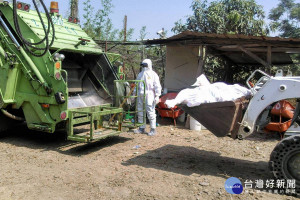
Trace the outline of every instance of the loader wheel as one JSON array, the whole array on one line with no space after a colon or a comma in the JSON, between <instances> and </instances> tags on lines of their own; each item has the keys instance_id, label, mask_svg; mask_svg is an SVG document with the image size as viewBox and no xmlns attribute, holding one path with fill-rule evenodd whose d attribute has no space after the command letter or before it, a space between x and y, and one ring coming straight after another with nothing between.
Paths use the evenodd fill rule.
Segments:
<instances>
[{"instance_id":1,"label":"loader wheel","mask_svg":"<svg viewBox=\"0 0 300 200\"><path fill-rule=\"evenodd\" d=\"M291 136L284 139L278 143L272 152L270 158L269 166L270 170L275 177L275 178L280 179L295 179L296 181L296 190L299 195L300 189L300 135L294 135L296 136Z\"/></svg>"}]
</instances>

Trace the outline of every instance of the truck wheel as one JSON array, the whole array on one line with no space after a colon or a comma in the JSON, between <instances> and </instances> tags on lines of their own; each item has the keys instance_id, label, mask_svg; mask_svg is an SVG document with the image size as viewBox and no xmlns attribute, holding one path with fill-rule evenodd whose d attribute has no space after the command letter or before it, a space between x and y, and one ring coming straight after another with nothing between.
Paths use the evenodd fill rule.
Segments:
<instances>
[{"instance_id":1,"label":"truck wheel","mask_svg":"<svg viewBox=\"0 0 300 200\"><path fill-rule=\"evenodd\" d=\"M294 135L296 136L291 136L284 139L277 144L271 154L270 159L269 166L270 170L277 180L278 179L295 179L296 183L296 191L299 195L300 189L300 135Z\"/></svg>"}]
</instances>

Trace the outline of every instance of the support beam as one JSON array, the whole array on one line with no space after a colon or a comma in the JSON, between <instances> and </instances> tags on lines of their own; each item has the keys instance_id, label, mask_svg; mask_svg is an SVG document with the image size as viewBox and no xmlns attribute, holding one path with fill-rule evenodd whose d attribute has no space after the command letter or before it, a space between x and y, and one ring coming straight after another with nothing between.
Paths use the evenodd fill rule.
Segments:
<instances>
[{"instance_id":1,"label":"support beam","mask_svg":"<svg viewBox=\"0 0 300 200\"><path fill-rule=\"evenodd\" d=\"M204 70L204 66L206 57L206 47L202 45L200 45L199 48L199 55L198 66L197 73L197 77L201 75L202 74Z\"/></svg>"},{"instance_id":2,"label":"support beam","mask_svg":"<svg viewBox=\"0 0 300 200\"><path fill-rule=\"evenodd\" d=\"M269 65L272 65L272 51L271 46L268 46L267 51L267 61Z\"/></svg>"},{"instance_id":3,"label":"support beam","mask_svg":"<svg viewBox=\"0 0 300 200\"><path fill-rule=\"evenodd\" d=\"M252 58L264 66L268 69L272 68L271 67L271 65L270 65L259 57L250 51L246 49L242 46L239 45L238 48Z\"/></svg>"},{"instance_id":4,"label":"support beam","mask_svg":"<svg viewBox=\"0 0 300 200\"><path fill-rule=\"evenodd\" d=\"M127 40L127 15L125 15L124 20L124 42L128 41Z\"/></svg>"},{"instance_id":5,"label":"support beam","mask_svg":"<svg viewBox=\"0 0 300 200\"><path fill-rule=\"evenodd\" d=\"M270 75L271 73L272 59L272 50L270 45L268 45L267 50L267 62L270 67L267 69L269 70L267 70Z\"/></svg>"},{"instance_id":6,"label":"support beam","mask_svg":"<svg viewBox=\"0 0 300 200\"><path fill-rule=\"evenodd\" d=\"M300 53L300 48L289 48L277 47L275 48L271 48L273 54L274 53L285 53L296 54ZM218 50L226 52L237 52L241 50L236 46L237 47L231 46L230 48L226 46L227 47L222 46L224 47L217 47ZM252 52L267 52L268 50L267 46L259 47L256 48L243 46L246 49Z\"/></svg>"}]
</instances>

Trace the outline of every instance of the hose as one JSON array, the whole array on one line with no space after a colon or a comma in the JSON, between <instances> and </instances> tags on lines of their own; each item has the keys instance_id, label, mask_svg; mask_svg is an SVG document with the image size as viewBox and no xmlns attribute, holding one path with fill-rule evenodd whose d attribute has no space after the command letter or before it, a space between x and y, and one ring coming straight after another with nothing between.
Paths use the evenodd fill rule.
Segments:
<instances>
[{"instance_id":1,"label":"hose","mask_svg":"<svg viewBox=\"0 0 300 200\"><path fill-rule=\"evenodd\" d=\"M48 24L47 29L47 31L44 22L42 18L38 7L36 3L36 0L32 0L33 3L38 15L42 25L45 36L38 42L31 42L27 40L23 36L20 27L17 12L17 0L13 0L13 17L15 29L17 34L24 45L24 47L28 52L34 56L39 57L40 57L44 56L52 45L54 41L55 35L55 31L53 22L51 17L43 1L44 0L39 0L45 12L47 19ZM42 44L46 40L46 44L44 48L36 47L36 45ZM52 33L52 37L49 45L49 42L50 27L51 25ZM38 54L34 53L35 50L43 50L42 51L42 53ZM31 48L34 49L34 50L29 49Z\"/></svg>"},{"instance_id":2,"label":"hose","mask_svg":"<svg viewBox=\"0 0 300 200\"><path fill-rule=\"evenodd\" d=\"M1 111L6 117L19 121L25 121L25 119L21 117L16 116L3 109L1 109Z\"/></svg>"}]
</instances>

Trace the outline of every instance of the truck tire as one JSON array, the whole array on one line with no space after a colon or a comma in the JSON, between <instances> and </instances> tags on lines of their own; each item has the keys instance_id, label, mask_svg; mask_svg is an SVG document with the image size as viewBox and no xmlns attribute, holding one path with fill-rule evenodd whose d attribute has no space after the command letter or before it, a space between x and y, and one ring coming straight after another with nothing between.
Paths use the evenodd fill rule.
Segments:
<instances>
[{"instance_id":1,"label":"truck tire","mask_svg":"<svg viewBox=\"0 0 300 200\"><path fill-rule=\"evenodd\" d=\"M16 126L22 124L23 122L24 121L20 121L9 118L6 116L0 111L0 133L4 131L8 131L7 130L15 128Z\"/></svg>"},{"instance_id":2,"label":"truck tire","mask_svg":"<svg viewBox=\"0 0 300 200\"><path fill-rule=\"evenodd\" d=\"M295 179L296 183L296 192L299 196L300 190L300 134L296 135L285 138L277 144L271 154L270 159L269 166L270 170L276 179Z\"/></svg>"},{"instance_id":3,"label":"truck tire","mask_svg":"<svg viewBox=\"0 0 300 200\"><path fill-rule=\"evenodd\" d=\"M5 116L0 112L0 132L6 131L7 130L12 127L14 127L14 121L16 124L16 121L9 118Z\"/></svg>"}]
</instances>

